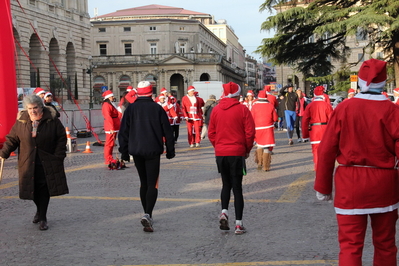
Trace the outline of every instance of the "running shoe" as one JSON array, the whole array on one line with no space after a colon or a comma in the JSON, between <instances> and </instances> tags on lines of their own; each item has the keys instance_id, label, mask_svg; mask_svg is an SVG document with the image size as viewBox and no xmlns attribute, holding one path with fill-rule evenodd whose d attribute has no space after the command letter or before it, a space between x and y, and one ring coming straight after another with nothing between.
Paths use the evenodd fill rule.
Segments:
<instances>
[{"instance_id":1,"label":"running shoe","mask_svg":"<svg viewBox=\"0 0 399 266\"><path fill-rule=\"evenodd\" d=\"M220 227L221 230L230 230L228 223L228 217L225 213L221 213L219 217Z\"/></svg>"},{"instance_id":2,"label":"running shoe","mask_svg":"<svg viewBox=\"0 0 399 266\"><path fill-rule=\"evenodd\" d=\"M302 142L302 139L300 138L298 138L297 142L300 143Z\"/></svg>"},{"instance_id":3,"label":"running shoe","mask_svg":"<svg viewBox=\"0 0 399 266\"><path fill-rule=\"evenodd\" d=\"M153 219L148 215L150 214L145 214L141 219L141 224L142 224L144 228L143 227L143 231L148 232L153 232L153 228L152 225L153 223Z\"/></svg>"},{"instance_id":4,"label":"running shoe","mask_svg":"<svg viewBox=\"0 0 399 266\"><path fill-rule=\"evenodd\" d=\"M193 148L194 146L194 144L192 144L191 143L190 148Z\"/></svg>"},{"instance_id":5,"label":"running shoe","mask_svg":"<svg viewBox=\"0 0 399 266\"><path fill-rule=\"evenodd\" d=\"M196 147L200 147L200 143L196 143Z\"/></svg>"},{"instance_id":6,"label":"running shoe","mask_svg":"<svg viewBox=\"0 0 399 266\"><path fill-rule=\"evenodd\" d=\"M240 227L240 225L236 225L235 228L235 234L238 235L244 234L246 232L245 228L241 225Z\"/></svg>"}]
</instances>

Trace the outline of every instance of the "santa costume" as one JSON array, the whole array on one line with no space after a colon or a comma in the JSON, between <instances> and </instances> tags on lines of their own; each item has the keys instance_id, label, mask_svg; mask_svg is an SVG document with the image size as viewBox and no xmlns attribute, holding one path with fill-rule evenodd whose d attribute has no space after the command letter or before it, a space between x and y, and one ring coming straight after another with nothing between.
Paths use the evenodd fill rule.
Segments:
<instances>
[{"instance_id":1,"label":"santa costume","mask_svg":"<svg viewBox=\"0 0 399 266\"><path fill-rule=\"evenodd\" d=\"M399 96L399 86L397 89L396 87L393 91L394 97L394 101L392 102L398 105L399 105L399 100L398 102Z\"/></svg>"},{"instance_id":2,"label":"santa costume","mask_svg":"<svg viewBox=\"0 0 399 266\"><path fill-rule=\"evenodd\" d=\"M195 95L194 96L195 90L195 86L189 86L187 90L187 95L182 98L182 106L181 106L184 117L186 121L187 128L188 134L188 142L191 148L195 146L198 147L200 146L201 138L201 132L202 116L201 103Z\"/></svg>"},{"instance_id":3,"label":"santa costume","mask_svg":"<svg viewBox=\"0 0 399 266\"><path fill-rule=\"evenodd\" d=\"M317 152L318 148L327 126L330 117L333 111L331 104L326 103L323 98L323 92L324 88L321 86L319 86L314 89L314 100L308 105L305 110L302 119L302 136L304 141L310 137L310 142L312 146L313 159L314 163L314 169L317 170L317 165L318 157Z\"/></svg>"},{"instance_id":4,"label":"santa costume","mask_svg":"<svg viewBox=\"0 0 399 266\"><path fill-rule=\"evenodd\" d=\"M397 266L397 249L395 241L396 222L398 217L397 209L399 205L399 184L397 164L399 153L399 107L393 104L381 94L386 82L386 62L374 59L363 62L358 74L358 84L362 91L349 101L344 101L337 106L332 115L318 150L319 160L317 165L316 178L314 187L320 200L327 200L331 198L333 187L333 179L335 186L335 198L334 203L338 224L338 237L340 246L339 261L339 266L362 266L362 253L367 225L367 220L370 216L374 249L374 266ZM335 160L339 164L334 174Z\"/></svg>"},{"instance_id":5,"label":"santa costume","mask_svg":"<svg viewBox=\"0 0 399 266\"><path fill-rule=\"evenodd\" d=\"M249 90L246 95L246 100L242 103L248 108L251 112L251 110L253 106L256 102L255 95L253 91L251 90Z\"/></svg>"},{"instance_id":6,"label":"santa costume","mask_svg":"<svg viewBox=\"0 0 399 266\"><path fill-rule=\"evenodd\" d=\"M271 162L271 153L272 149L275 145L274 128L274 123L278 121L278 116L273 104L269 103L266 91L263 90L259 92L257 104L252 107L251 113L255 123L255 128L256 132L255 137L255 141L257 145L257 148L255 156L255 161L258 165L259 170L269 171Z\"/></svg>"},{"instance_id":7,"label":"santa costume","mask_svg":"<svg viewBox=\"0 0 399 266\"><path fill-rule=\"evenodd\" d=\"M267 95L267 99L269 102L270 103L277 109L278 107L278 103L277 99L275 95L271 94L271 90L272 86L270 85L265 85L264 87L264 91L265 91Z\"/></svg>"},{"instance_id":8,"label":"santa costume","mask_svg":"<svg viewBox=\"0 0 399 266\"><path fill-rule=\"evenodd\" d=\"M114 161L113 154L112 156L114 145L115 147L115 141L120 128L120 123L122 114L121 114L110 100L111 97L114 97L112 91L108 90L101 95L104 99L102 106L102 112L104 119L104 130L106 137L104 148L104 163L108 165L110 162Z\"/></svg>"}]
</instances>

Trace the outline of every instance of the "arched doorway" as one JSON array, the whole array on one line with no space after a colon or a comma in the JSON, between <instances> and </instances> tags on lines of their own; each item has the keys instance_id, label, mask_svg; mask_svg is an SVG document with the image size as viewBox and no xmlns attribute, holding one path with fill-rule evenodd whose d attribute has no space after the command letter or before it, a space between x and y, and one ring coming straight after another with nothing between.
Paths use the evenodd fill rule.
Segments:
<instances>
[{"instance_id":1,"label":"arched doorway","mask_svg":"<svg viewBox=\"0 0 399 266\"><path fill-rule=\"evenodd\" d=\"M126 75L122 75L119 79L119 86L118 84L119 92L119 97L120 99L126 90L129 85L130 87L131 81L130 77Z\"/></svg>"},{"instance_id":2,"label":"arched doorway","mask_svg":"<svg viewBox=\"0 0 399 266\"><path fill-rule=\"evenodd\" d=\"M32 34L30 39L29 46L29 57L32 63L30 65L30 87L40 87L40 72L41 47L40 42L36 34ZM37 68L33 67L36 66Z\"/></svg>"},{"instance_id":3,"label":"arched doorway","mask_svg":"<svg viewBox=\"0 0 399 266\"><path fill-rule=\"evenodd\" d=\"M149 81L151 84L153 88L153 94L157 95L157 79L154 75L150 74L145 77L145 81Z\"/></svg>"},{"instance_id":4,"label":"arched doorway","mask_svg":"<svg viewBox=\"0 0 399 266\"><path fill-rule=\"evenodd\" d=\"M202 75L201 73L200 80L201 81L210 81L210 75L207 73L203 73Z\"/></svg>"},{"instance_id":5,"label":"arched doorway","mask_svg":"<svg viewBox=\"0 0 399 266\"><path fill-rule=\"evenodd\" d=\"M180 100L184 95L184 79L182 75L180 74L173 74L170 78L170 91L173 96L177 99Z\"/></svg>"},{"instance_id":6,"label":"arched doorway","mask_svg":"<svg viewBox=\"0 0 399 266\"><path fill-rule=\"evenodd\" d=\"M96 104L98 104L102 102L101 96L102 98L102 87L106 86L105 85L105 81L104 77L100 76L96 76L94 79L93 92L93 102Z\"/></svg>"},{"instance_id":7,"label":"arched doorway","mask_svg":"<svg viewBox=\"0 0 399 266\"><path fill-rule=\"evenodd\" d=\"M75 49L73 43L69 42L67 45L66 50L66 54L67 72L67 76L66 80L67 86L67 96L68 100L71 100L72 92L71 90L73 82L76 70L75 67L75 60L76 56L75 53Z\"/></svg>"},{"instance_id":8,"label":"arched doorway","mask_svg":"<svg viewBox=\"0 0 399 266\"><path fill-rule=\"evenodd\" d=\"M62 89L62 81L57 71L57 67L55 67L60 65L59 60L59 48L58 41L54 38L52 38L49 45L49 53L50 51L49 58L50 82L50 90L51 92L54 96L54 98L60 96L56 94L61 87Z\"/></svg>"}]
</instances>

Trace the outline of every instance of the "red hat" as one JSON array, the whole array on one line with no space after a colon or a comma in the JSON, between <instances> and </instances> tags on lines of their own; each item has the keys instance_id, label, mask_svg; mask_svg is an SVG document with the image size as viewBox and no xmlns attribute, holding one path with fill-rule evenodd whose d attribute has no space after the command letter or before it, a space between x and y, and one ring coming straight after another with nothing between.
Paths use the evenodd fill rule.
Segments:
<instances>
[{"instance_id":1,"label":"red hat","mask_svg":"<svg viewBox=\"0 0 399 266\"><path fill-rule=\"evenodd\" d=\"M51 92L47 92L46 94L45 92L44 98L47 98L48 96L52 96L52 93Z\"/></svg>"},{"instance_id":2,"label":"red hat","mask_svg":"<svg viewBox=\"0 0 399 266\"><path fill-rule=\"evenodd\" d=\"M145 97L147 97L152 96L152 92L153 92L151 83L148 81L140 81L137 88L137 92L138 96Z\"/></svg>"},{"instance_id":3,"label":"red hat","mask_svg":"<svg viewBox=\"0 0 399 266\"><path fill-rule=\"evenodd\" d=\"M261 90L263 91L259 91L258 95L258 99L261 100L266 100L267 99L267 95L266 90Z\"/></svg>"},{"instance_id":4,"label":"red hat","mask_svg":"<svg viewBox=\"0 0 399 266\"><path fill-rule=\"evenodd\" d=\"M198 97L199 96L199 92L197 90L196 92L195 90L194 95Z\"/></svg>"},{"instance_id":5,"label":"red hat","mask_svg":"<svg viewBox=\"0 0 399 266\"><path fill-rule=\"evenodd\" d=\"M318 86L314 89L313 93L315 96L319 96L323 95L324 91L324 87L322 86Z\"/></svg>"},{"instance_id":6,"label":"red hat","mask_svg":"<svg viewBox=\"0 0 399 266\"><path fill-rule=\"evenodd\" d=\"M162 88L160 91L160 94L166 94L167 92L166 88Z\"/></svg>"},{"instance_id":7,"label":"red hat","mask_svg":"<svg viewBox=\"0 0 399 266\"><path fill-rule=\"evenodd\" d=\"M46 93L45 90L39 87L37 87L34 91L33 93L37 95L38 96L41 94L45 94Z\"/></svg>"},{"instance_id":8,"label":"red hat","mask_svg":"<svg viewBox=\"0 0 399 266\"><path fill-rule=\"evenodd\" d=\"M104 99L104 100L114 96L112 91L110 90L105 91L102 95L102 96Z\"/></svg>"},{"instance_id":9,"label":"red hat","mask_svg":"<svg viewBox=\"0 0 399 266\"><path fill-rule=\"evenodd\" d=\"M254 94L252 90L248 90L247 94L245 95L250 96L248 95L254 96Z\"/></svg>"},{"instance_id":10,"label":"red hat","mask_svg":"<svg viewBox=\"0 0 399 266\"><path fill-rule=\"evenodd\" d=\"M396 87L393 91L397 93L399 93L399 86L397 89Z\"/></svg>"},{"instance_id":11,"label":"red hat","mask_svg":"<svg viewBox=\"0 0 399 266\"><path fill-rule=\"evenodd\" d=\"M187 90L187 92L191 91L195 91L195 87L193 86L189 86Z\"/></svg>"},{"instance_id":12,"label":"red hat","mask_svg":"<svg viewBox=\"0 0 399 266\"><path fill-rule=\"evenodd\" d=\"M241 90L240 86L238 84L231 82L230 82L226 84L222 84L224 92L223 90L224 97L226 97L230 98L240 96Z\"/></svg>"},{"instance_id":13,"label":"red hat","mask_svg":"<svg viewBox=\"0 0 399 266\"><path fill-rule=\"evenodd\" d=\"M129 92L133 90L133 87L132 86L128 86L126 89L127 92Z\"/></svg>"},{"instance_id":14,"label":"red hat","mask_svg":"<svg viewBox=\"0 0 399 266\"><path fill-rule=\"evenodd\" d=\"M369 59L362 64L358 73L358 84L362 92L372 91L377 92L381 92L386 82L387 77L386 66L386 62L381 60L373 59Z\"/></svg>"},{"instance_id":15,"label":"red hat","mask_svg":"<svg viewBox=\"0 0 399 266\"><path fill-rule=\"evenodd\" d=\"M266 85L265 84L264 89L266 92L270 92L271 90L271 86L270 85Z\"/></svg>"},{"instance_id":16,"label":"red hat","mask_svg":"<svg viewBox=\"0 0 399 266\"><path fill-rule=\"evenodd\" d=\"M348 90L348 95L351 94L355 94L355 90L351 88Z\"/></svg>"}]
</instances>

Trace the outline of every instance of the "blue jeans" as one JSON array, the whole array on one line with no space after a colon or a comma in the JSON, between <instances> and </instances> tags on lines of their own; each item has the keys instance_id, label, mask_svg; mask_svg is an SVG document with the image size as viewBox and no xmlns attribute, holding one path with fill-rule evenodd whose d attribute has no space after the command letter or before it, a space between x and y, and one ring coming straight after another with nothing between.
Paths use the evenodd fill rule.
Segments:
<instances>
[{"instance_id":1,"label":"blue jeans","mask_svg":"<svg viewBox=\"0 0 399 266\"><path fill-rule=\"evenodd\" d=\"M295 126L296 114L296 112L295 111L285 110L285 117L287 126L287 130L288 138L291 139L293 134L292 135Z\"/></svg>"}]
</instances>

